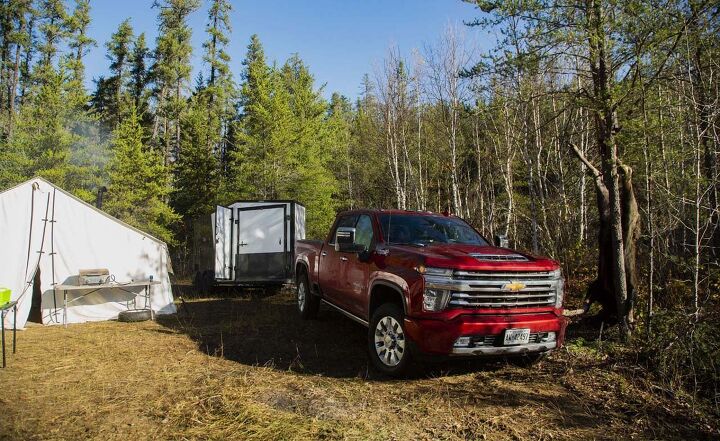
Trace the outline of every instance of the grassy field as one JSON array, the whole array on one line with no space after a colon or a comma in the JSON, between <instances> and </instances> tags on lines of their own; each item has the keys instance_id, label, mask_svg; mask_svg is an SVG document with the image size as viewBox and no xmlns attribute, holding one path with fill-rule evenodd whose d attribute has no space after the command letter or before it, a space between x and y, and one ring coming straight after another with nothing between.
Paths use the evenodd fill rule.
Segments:
<instances>
[{"instance_id":1,"label":"grassy field","mask_svg":"<svg viewBox=\"0 0 720 441\"><path fill-rule=\"evenodd\" d=\"M650 382L627 366L611 362L599 352L575 342L532 369L515 368L502 362L446 362L419 366L406 381L386 379L371 371L364 350L365 329L334 312L323 311L318 321L304 322L297 317L291 295L284 293L261 299L238 298L193 300L177 315L160 317L157 322L129 323L106 322L57 327L31 327L18 335L18 353L10 356L8 369L0 371L0 439L244 439L379 439L510 439L709 439L718 434L716 423L702 418L685 403L657 392Z\"/></svg>"}]
</instances>

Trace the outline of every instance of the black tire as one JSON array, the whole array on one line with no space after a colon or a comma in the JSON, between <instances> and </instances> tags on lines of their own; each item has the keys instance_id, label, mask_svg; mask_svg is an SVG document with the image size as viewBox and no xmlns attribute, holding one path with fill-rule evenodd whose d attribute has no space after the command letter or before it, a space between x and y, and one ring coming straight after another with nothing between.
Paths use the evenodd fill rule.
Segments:
<instances>
[{"instance_id":1,"label":"black tire","mask_svg":"<svg viewBox=\"0 0 720 441\"><path fill-rule=\"evenodd\" d=\"M296 289L296 301L301 318L308 320L316 318L318 313L320 301L319 297L313 294L310 289L310 286L307 275L305 271L300 271L297 278Z\"/></svg>"},{"instance_id":2,"label":"black tire","mask_svg":"<svg viewBox=\"0 0 720 441\"><path fill-rule=\"evenodd\" d=\"M151 319L151 311L148 309L138 309L134 310L121 311L118 316L118 321L123 322L137 322L146 321Z\"/></svg>"},{"instance_id":3,"label":"black tire","mask_svg":"<svg viewBox=\"0 0 720 441\"><path fill-rule=\"evenodd\" d=\"M538 353L534 353L514 356L508 358L508 362L515 366L523 368L530 368L537 364L541 361L547 356L548 352L542 352Z\"/></svg>"},{"instance_id":4,"label":"black tire","mask_svg":"<svg viewBox=\"0 0 720 441\"><path fill-rule=\"evenodd\" d=\"M396 304L386 303L377 308L372 315L368 330L368 346L369 358L376 369L385 374L396 377L402 376L406 372L412 357L409 340L404 328L404 314L402 308Z\"/></svg>"}]
</instances>

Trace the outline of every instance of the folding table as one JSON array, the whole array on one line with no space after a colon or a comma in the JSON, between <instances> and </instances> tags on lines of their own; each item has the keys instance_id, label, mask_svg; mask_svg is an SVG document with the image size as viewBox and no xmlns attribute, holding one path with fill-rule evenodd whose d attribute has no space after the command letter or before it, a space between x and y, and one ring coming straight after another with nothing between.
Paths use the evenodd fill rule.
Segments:
<instances>
[{"instance_id":1,"label":"folding table","mask_svg":"<svg viewBox=\"0 0 720 441\"><path fill-rule=\"evenodd\" d=\"M155 320L153 313L150 300L150 289L152 285L159 285L161 282L154 280L141 280L124 283L115 282L93 285L77 285L59 284L54 287L55 291L63 291L63 323L67 328L67 308L68 304L76 301L103 289L118 289L133 294L137 294L133 302L136 308L137 297L140 297L140 293L136 293L127 289L133 287L143 287L144 297L145 309L150 309L151 313L151 319ZM68 300L68 292L79 292L81 291L88 291L75 298Z\"/></svg>"}]
</instances>

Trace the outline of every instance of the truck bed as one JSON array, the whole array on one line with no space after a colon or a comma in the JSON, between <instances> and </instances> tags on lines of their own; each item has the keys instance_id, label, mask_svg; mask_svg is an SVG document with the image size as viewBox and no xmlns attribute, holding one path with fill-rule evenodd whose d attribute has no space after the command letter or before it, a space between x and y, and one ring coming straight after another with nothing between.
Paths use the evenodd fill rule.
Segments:
<instances>
[{"instance_id":1,"label":"truck bed","mask_svg":"<svg viewBox=\"0 0 720 441\"><path fill-rule=\"evenodd\" d=\"M295 253L297 261L302 262L307 266L308 276L311 288L313 286L317 287L318 279L318 261L324 242L321 240L298 240L296 242Z\"/></svg>"}]
</instances>

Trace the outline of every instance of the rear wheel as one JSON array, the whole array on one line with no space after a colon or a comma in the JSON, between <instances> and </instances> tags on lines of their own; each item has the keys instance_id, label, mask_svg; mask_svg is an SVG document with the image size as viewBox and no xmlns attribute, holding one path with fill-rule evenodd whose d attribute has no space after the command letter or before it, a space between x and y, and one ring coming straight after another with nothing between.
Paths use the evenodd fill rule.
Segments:
<instances>
[{"instance_id":1,"label":"rear wheel","mask_svg":"<svg viewBox=\"0 0 720 441\"><path fill-rule=\"evenodd\" d=\"M392 376L400 376L405 372L410 361L411 355L409 349L409 345L404 328L404 315L402 309L397 305L389 303L380 306L373 314L369 327L368 334L369 356L373 364L379 371Z\"/></svg>"},{"instance_id":2,"label":"rear wheel","mask_svg":"<svg viewBox=\"0 0 720 441\"><path fill-rule=\"evenodd\" d=\"M306 272L302 271L297 277L296 290L296 294L297 304L300 315L303 319L312 319L316 317L319 309L319 297L314 295L310 292L309 283Z\"/></svg>"}]
</instances>

